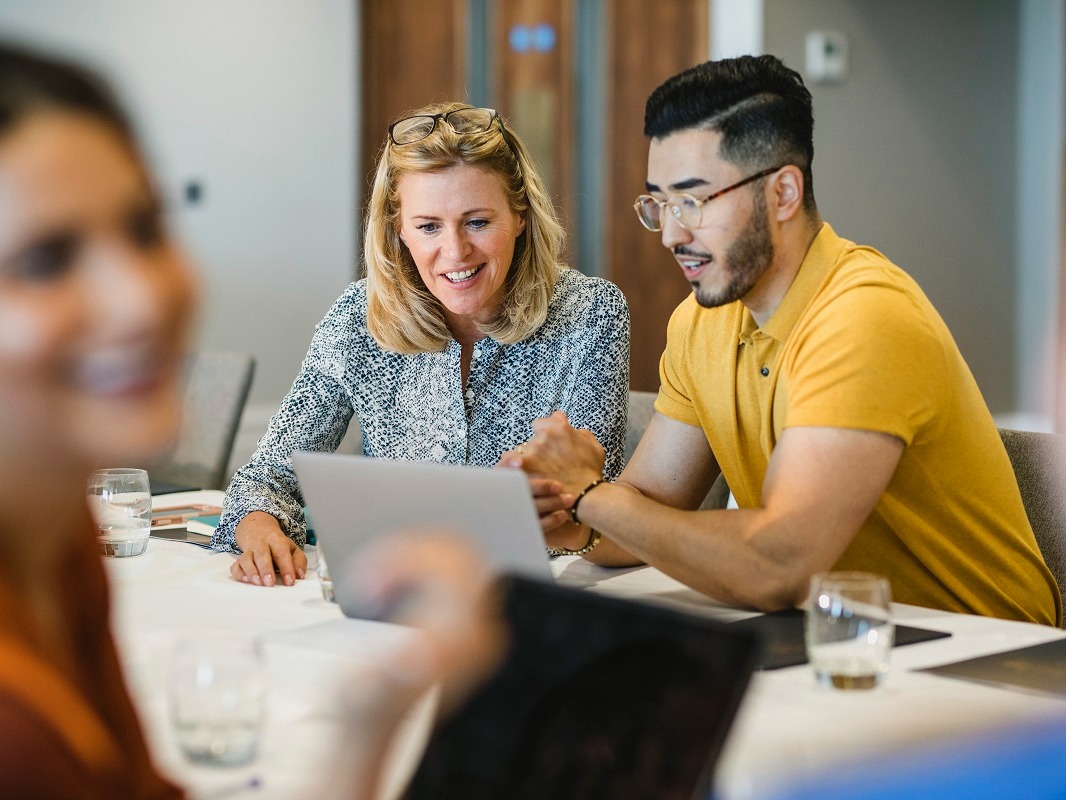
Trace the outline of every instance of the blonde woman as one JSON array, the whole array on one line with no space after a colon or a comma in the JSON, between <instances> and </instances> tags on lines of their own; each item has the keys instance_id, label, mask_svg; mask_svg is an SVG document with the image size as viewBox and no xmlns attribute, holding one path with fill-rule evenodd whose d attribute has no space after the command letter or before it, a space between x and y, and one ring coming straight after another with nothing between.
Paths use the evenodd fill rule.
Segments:
<instances>
[{"instance_id":1,"label":"blonde woman","mask_svg":"<svg viewBox=\"0 0 1066 800\"><path fill-rule=\"evenodd\" d=\"M237 472L229 488L213 546L240 554L231 571L235 579L258 585L293 584L306 570L303 501L289 459L295 450L335 450L354 416L360 424L365 456L489 466L532 436L532 420L563 410L574 426L590 430L607 451L606 472L613 478L621 469L628 383L629 317L624 298L614 285L569 269L559 263L564 236L540 176L521 141L494 110L451 103L425 107L394 122L382 149L367 212L364 258L368 277L349 286L317 328L300 372L249 463Z\"/></svg>"}]
</instances>

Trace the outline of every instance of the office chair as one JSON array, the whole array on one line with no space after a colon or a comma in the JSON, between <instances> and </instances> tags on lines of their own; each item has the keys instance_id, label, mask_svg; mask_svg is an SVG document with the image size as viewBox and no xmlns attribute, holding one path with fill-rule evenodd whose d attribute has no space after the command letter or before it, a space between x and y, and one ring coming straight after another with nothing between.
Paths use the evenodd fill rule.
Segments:
<instances>
[{"instance_id":1,"label":"office chair","mask_svg":"<svg viewBox=\"0 0 1066 800\"><path fill-rule=\"evenodd\" d=\"M654 405L657 394L653 392L630 390L628 400L628 411L624 450L624 461L628 462L655 412ZM719 475L701 506L701 510L726 508L730 491L723 475Z\"/></svg>"},{"instance_id":2,"label":"office chair","mask_svg":"<svg viewBox=\"0 0 1066 800\"><path fill-rule=\"evenodd\" d=\"M147 468L152 481L204 489L224 489L227 478L226 471L241 417L254 375L255 360L251 355L231 352L201 352L191 355L186 370L186 381L183 393L182 426L177 440L165 457Z\"/></svg>"},{"instance_id":3,"label":"office chair","mask_svg":"<svg viewBox=\"0 0 1066 800\"><path fill-rule=\"evenodd\" d=\"M1061 590L1066 589L1066 435L1000 429L1000 434L1015 472L1024 505L1041 551Z\"/></svg>"}]
</instances>

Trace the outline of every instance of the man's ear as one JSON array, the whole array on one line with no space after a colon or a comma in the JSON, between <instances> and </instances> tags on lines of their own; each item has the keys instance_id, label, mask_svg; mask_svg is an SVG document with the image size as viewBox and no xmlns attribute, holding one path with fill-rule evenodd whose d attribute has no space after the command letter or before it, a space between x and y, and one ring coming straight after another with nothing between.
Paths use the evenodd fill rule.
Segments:
<instances>
[{"instance_id":1,"label":"man's ear","mask_svg":"<svg viewBox=\"0 0 1066 800\"><path fill-rule=\"evenodd\" d=\"M775 217L777 221L783 222L793 218L803 210L804 176L802 170L794 165L786 165L772 179L772 190L775 201Z\"/></svg>"}]
</instances>

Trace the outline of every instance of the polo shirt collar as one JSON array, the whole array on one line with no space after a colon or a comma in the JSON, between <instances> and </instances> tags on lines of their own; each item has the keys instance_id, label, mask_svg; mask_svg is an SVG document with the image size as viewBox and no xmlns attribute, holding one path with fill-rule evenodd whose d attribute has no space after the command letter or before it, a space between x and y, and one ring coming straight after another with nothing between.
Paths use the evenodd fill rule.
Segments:
<instances>
[{"instance_id":1,"label":"polo shirt collar","mask_svg":"<svg viewBox=\"0 0 1066 800\"><path fill-rule=\"evenodd\" d=\"M844 247L844 240L838 237L827 222L823 222L821 228L812 242L794 279L781 303L772 316L762 328L762 333L784 343L805 309L818 291L828 273L836 262L840 253Z\"/></svg>"}]
</instances>

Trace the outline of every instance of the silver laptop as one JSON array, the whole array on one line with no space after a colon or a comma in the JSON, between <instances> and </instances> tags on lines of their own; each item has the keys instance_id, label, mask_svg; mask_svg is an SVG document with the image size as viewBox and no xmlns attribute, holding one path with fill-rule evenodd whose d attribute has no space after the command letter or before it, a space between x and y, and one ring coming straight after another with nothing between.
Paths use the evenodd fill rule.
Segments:
<instances>
[{"instance_id":1,"label":"silver laptop","mask_svg":"<svg viewBox=\"0 0 1066 800\"><path fill-rule=\"evenodd\" d=\"M331 568L336 569L372 541L391 532L426 526L444 528L466 535L478 547L494 570L547 581L553 580L542 533L525 475L516 470L388 460L330 453L295 452L293 462L315 534ZM343 586L337 585L337 600L348 616L359 616L357 605L346 601Z\"/></svg>"}]
</instances>

